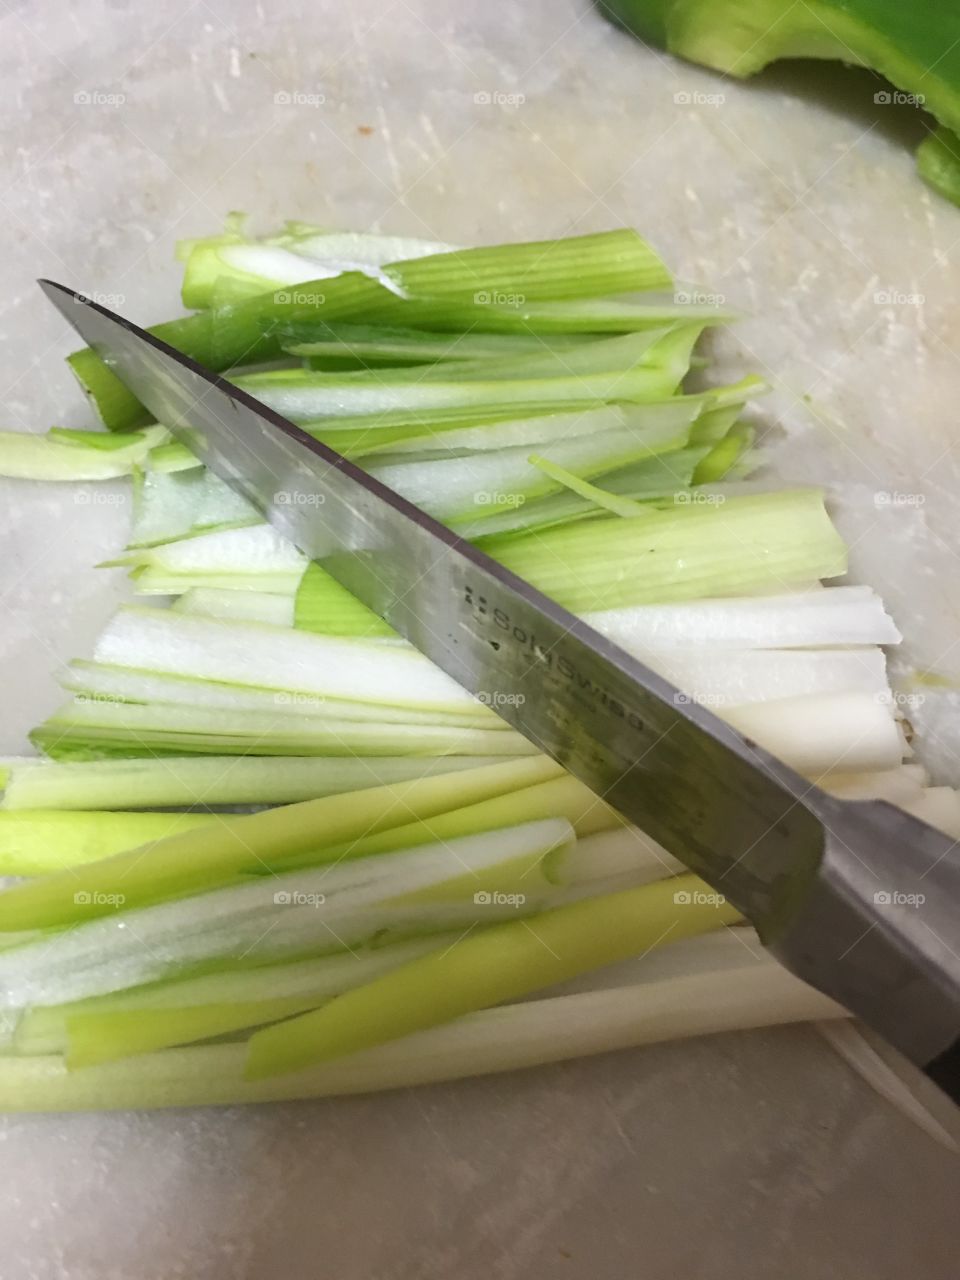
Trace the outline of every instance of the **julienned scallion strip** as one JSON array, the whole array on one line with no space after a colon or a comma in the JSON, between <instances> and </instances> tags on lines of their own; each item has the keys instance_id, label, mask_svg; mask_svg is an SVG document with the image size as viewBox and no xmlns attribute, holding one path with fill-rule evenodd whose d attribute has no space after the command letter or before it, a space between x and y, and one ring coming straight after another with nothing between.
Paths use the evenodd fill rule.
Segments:
<instances>
[{"instance_id":1,"label":"julienned scallion strip","mask_svg":"<svg viewBox=\"0 0 960 1280\"><path fill-rule=\"evenodd\" d=\"M454 774L418 779L369 789L362 804L335 795L241 817L223 818L202 831L188 831L157 846L148 860L137 850L112 856L90 866L84 874L84 885L92 901L76 903L77 878L70 870L16 886L0 894L0 931L51 927L110 912L115 904L111 897L121 891L127 906L151 903L196 892L249 875L262 875L304 856L323 850L404 825L414 817L428 818L515 790L525 782L529 787L562 774L560 767L541 757ZM111 900L98 903L97 894Z\"/></svg>"},{"instance_id":2,"label":"julienned scallion strip","mask_svg":"<svg viewBox=\"0 0 960 1280\"><path fill-rule=\"evenodd\" d=\"M588 342L570 352L527 355L497 362L467 361L434 366L428 373L406 369L340 374L299 369L270 371L236 378L237 385L277 411L300 423L336 416L369 415L399 410L415 415L421 408L444 411L489 406L499 413L505 405L524 406L523 417L548 411L550 406L599 404L609 401L658 401L672 395L688 368L692 348L702 329L701 324L687 324Z\"/></svg>"},{"instance_id":3,"label":"julienned scallion strip","mask_svg":"<svg viewBox=\"0 0 960 1280\"><path fill-rule=\"evenodd\" d=\"M245 961L144 986L57 1004L37 1005L22 1014L5 1046L9 1052L28 1055L62 1052L85 1041L84 1051L99 1052L100 1046L91 1033L96 1024L111 1041L103 1060L152 1047L179 1044L180 1028L189 1026L190 1033L204 1026L204 1019L218 1020L248 1018L251 1027L270 1000L313 1000L315 1008L331 997L413 959L461 939L463 929L392 944L255 966ZM609 987L678 976L690 971L690 957L695 955L714 969L742 968L746 960L755 960L752 933L720 930L652 951L648 956L604 969L603 974L548 989L551 995L566 993L588 984Z\"/></svg>"},{"instance_id":4,"label":"julienned scallion strip","mask_svg":"<svg viewBox=\"0 0 960 1280\"><path fill-rule=\"evenodd\" d=\"M525 921L503 923L412 961L338 997L322 1009L259 1031L250 1039L246 1075L253 1080L299 1069L371 1047L437 1025L477 1009L514 1000L536 990L635 955L669 938L675 940L737 921L739 915L693 875L689 875L561 907Z\"/></svg>"},{"instance_id":5,"label":"julienned scallion strip","mask_svg":"<svg viewBox=\"0 0 960 1280\"><path fill-rule=\"evenodd\" d=\"M334 326L305 324L300 326L292 325L282 335L283 348L288 354L320 362L312 367L321 368L339 362L346 365L414 365L427 369L435 362L487 359L496 360L526 354L542 354L548 350L569 352L586 340L578 335L543 336L532 334L507 335L476 333L449 333L368 325L339 324Z\"/></svg>"},{"instance_id":6,"label":"julienned scallion strip","mask_svg":"<svg viewBox=\"0 0 960 1280\"><path fill-rule=\"evenodd\" d=\"M534 754L535 748L520 734L505 733L495 728L451 726L447 724L364 721L358 718L339 719L326 715L293 715L257 709L229 710L173 704L129 705L110 700L79 699L67 704L30 734L34 744L55 760L89 760L170 754L247 755L253 742L261 754L272 756L340 756L349 752L371 756L407 755L425 757L446 755L515 757Z\"/></svg>"},{"instance_id":7,"label":"julienned scallion strip","mask_svg":"<svg viewBox=\"0 0 960 1280\"><path fill-rule=\"evenodd\" d=\"M195 965L255 963L319 953L338 953L500 918L518 910L533 911L557 899L567 884L566 866L575 844L575 832L566 818L549 817L437 840L426 827L412 846L326 861L317 866L248 877L245 881L146 907L128 907L122 891L114 891L110 917L83 920L70 929L0 950L0 970L4 1007L57 1003L93 996L175 976ZM87 905L80 889L80 907Z\"/></svg>"},{"instance_id":8,"label":"julienned scallion strip","mask_svg":"<svg viewBox=\"0 0 960 1280\"><path fill-rule=\"evenodd\" d=\"M239 1030L318 1006L325 1000L420 955L461 940L463 929L384 946L382 932L369 947L251 967L249 955L214 970L56 1004L37 1005L19 1018L11 1050L21 1054L62 1051L70 1045L71 1063L100 1061ZM680 867L633 829L621 828L582 838L575 848L557 846L534 867L492 867L487 873L502 886L512 874L524 899L506 907L507 915L531 912L535 898L561 899L585 884L615 886L627 876L637 884L656 880ZM503 917L503 909L477 898L478 877L467 880L468 896L473 896L476 928ZM437 902L449 899L456 886L454 878L431 891ZM722 936L714 934L714 962L730 958ZM409 876L400 858L384 868L389 877ZM670 958L655 968L673 972L677 956L672 967ZM316 909L327 909L327 900Z\"/></svg>"},{"instance_id":9,"label":"julienned scallion strip","mask_svg":"<svg viewBox=\"0 0 960 1280\"><path fill-rule=\"evenodd\" d=\"M436 1022L447 1021L457 999L463 1012L515 998L643 952L661 942L691 937L737 919L735 912L699 901L689 913L678 911L677 897L700 883L690 876L591 899L547 911L498 924L480 925L468 935L447 934L361 953L351 972L348 956L333 955L314 962L294 962L294 982L277 966L276 994L257 1001L215 999L212 1003L172 1005L156 1010L140 1008L116 1008L109 996L100 998L98 1010L85 1001L66 1014L69 1066L80 1066L268 1023L322 1007L330 1014L338 1009L326 1001L362 987L368 1000L377 995L372 985L392 976L377 998L401 1001L405 1011L394 1024L360 1014L364 1025L380 1026L383 1040L394 1039L426 1025L427 1017L405 994L422 982L439 985L448 993L449 1005L436 1009ZM524 941L542 931L542 946L555 948L549 964L528 963L533 958ZM319 1023L319 1012L294 1024L287 1022L275 1032L296 1030L302 1048L308 1022ZM538 886L531 875L516 882L525 889L526 907ZM215 990L216 979L201 979L166 985L196 988L198 981ZM340 1055L340 1050L308 1056L312 1060ZM249 986L269 975L254 970ZM448 960L462 945L468 950L456 960ZM402 1030L403 1017L408 1016L412 1027ZM672 927L654 931L667 919ZM251 1044L252 1057L260 1049L256 1041Z\"/></svg>"},{"instance_id":10,"label":"julienned scallion strip","mask_svg":"<svg viewBox=\"0 0 960 1280\"><path fill-rule=\"evenodd\" d=\"M438 298L445 302L476 306L478 293L540 302L600 296L667 287L671 278L655 253L634 231L625 230L560 240L456 251L385 266L392 290L357 272L303 282L287 290L273 290L212 311L154 326L149 332L213 370L271 359L282 353L279 326L314 318L326 324L342 318L362 318L371 310L394 307L400 320L404 298ZM150 416L89 348L70 356L70 365L94 403L106 427L116 430L141 425Z\"/></svg>"},{"instance_id":11,"label":"julienned scallion strip","mask_svg":"<svg viewBox=\"0 0 960 1280\"><path fill-rule=\"evenodd\" d=\"M666 506L651 508L642 518L629 520L606 514L590 521L531 533L490 537L483 542L484 551L574 612L601 611L645 604L676 602L713 596L762 594L841 575L846 571L846 548L825 510L822 493L812 488L736 496L712 502L670 500ZM336 606L337 592L329 576L318 569L304 575L297 597L297 624L310 629Z\"/></svg>"},{"instance_id":12,"label":"julienned scallion strip","mask_svg":"<svg viewBox=\"0 0 960 1280\"><path fill-rule=\"evenodd\" d=\"M0 432L0 474L14 478L53 481L100 481L129 475L134 468L146 462L152 449L165 441L169 435L163 427L155 426L112 436L102 432L69 431L55 428L45 435L20 432Z\"/></svg>"},{"instance_id":13,"label":"julienned scallion strip","mask_svg":"<svg viewBox=\"0 0 960 1280\"><path fill-rule=\"evenodd\" d=\"M519 284L526 289L523 296L535 300L584 296L584 290L568 290L563 273L562 254L576 255L578 243L588 246L592 236L542 243L550 254L526 252L533 246L509 245L467 250L436 242L351 234L318 235L315 227L301 227L257 243L234 234L182 245L181 254L185 259L183 301L190 308L208 308L226 300L359 270L397 292L439 299L463 297L473 302L476 291L487 289L488 295L513 294ZM612 252L598 267L593 286L585 295L600 297L622 291L621 273L638 265L634 248L622 240L620 261ZM672 282L663 265L649 250L641 265L646 269L645 284L635 283L630 288L664 288ZM563 283L560 292L554 293L559 275ZM496 304L496 295L482 301Z\"/></svg>"},{"instance_id":14,"label":"julienned scallion strip","mask_svg":"<svg viewBox=\"0 0 960 1280\"><path fill-rule=\"evenodd\" d=\"M484 767L498 762L492 758L442 757L421 759L414 757L308 757L276 759L251 755L240 757L178 757L82 763L66 766L26 759L8 765L0 811L123 809L127 810L200 806L275 805L405 781L414 778Z\"/></svg>"},{"instance_id":15,"label":"julienned scallion strip","mask_svg":"<svg viewBox=\"0 0 960 1280\"><path fill-rule=\"evenodd\" d=\"M143 849L164 838L188 831L201 829L219 821L216 815L201 813L102 812L55 810L51 812L41 811L0 812L0 876L34 876L99 859L135 847Z\"/></svg>"},{"instance_id":16,"label":"julienned scallion strip","mask_svg":"<svg viewBox=\"0 0 960 1280\"><path fill-rule=\"evenodd\" d=\"M658 948L648 957L652 969L659 955L683 951L685 968L661 976L621 982L480 1011L358 1054L300 1071L251 1081L244 1073L247 1045L230 1043L173 1049L80 1070L69 1070L56 1048L43 1048L34 1056L0 1055L0 1111L71 1111L223 1105L354 1094L519 1069L663 1040L799 1021L842 1017L842 1010L760 952L756 945L747 946L726 931L738 963L716 967L714 946L703 954L698 945L715 941L709 936Z\"/></svg>"},{"instance_id":17,"label":"julienned scallion strip","mask_svg":"<svg viewBox=\"0 0 960 1280\"><path fill-rule=\"evenodd\" d=\"M652 602L668 602L707 596L757 593L842 575L846 570L846 548L824 509L822 493L809 488L765 494L750 494L715 503L675 502L655 516L626 520L610 517L513 538L505 536L486 541L485 551L574 612Z\"/></svg>"},{"instance_id":18,"label":"julienned scallion strip","mask_svg":"<svg viewBox=\"0 0 960 1280\"><path fill-rule=\"evenodd\" d=\"M359 270L379 279L385 264L452 250L458 247L442 242L405 237L351 232L332 232L305 223L289 222L281 233L259 240L245 236L243 215L228 215L225 232L217 236L182 241L177 244L177 257L184 262L182 301L191 310L211 307L215 296L241 298L275 287L324 276L329 278L350 270Z\"/></svg>"}]
</instances>

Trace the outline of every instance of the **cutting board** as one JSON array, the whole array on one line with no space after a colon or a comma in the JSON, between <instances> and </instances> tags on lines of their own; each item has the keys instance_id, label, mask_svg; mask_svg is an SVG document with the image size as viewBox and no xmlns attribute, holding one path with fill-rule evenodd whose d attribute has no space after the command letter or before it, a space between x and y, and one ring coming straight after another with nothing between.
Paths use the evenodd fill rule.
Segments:
<instances>
[{"instance_id":1,"label":"cutting board","mask_svg":"<svg viewBox=\"0 0 960 1280\"><path fill-rule=\"evenodd\" d=\"M45 6L7 5L0 20L1 227L6 269L0 328L5 425L32 430L89 420L61 360L71 342L32 282L41 273L82 288L144 323L177 313L174 240L215 230L229 209L247 209L263 231L286 218L474 243L637 225L684 279L700 281L746 314L710 345L723 375L760 371L776 387L760 412L780 474L829 485L832 505L852 545L853 577L879 587L909 640L894 665L904 688L919 668L960 680L956 422L960 216L916 181L909 149L924 127L914 114L873 100L882 85L868 73L798 65L742 86L673 61L611 29L581 0L536 0L509 7L408 0L128 4L57 0ZM504 1077L347 1101L188 1113L0 1118L2 1280L492 1280L668 1280L763 1276L949 1280L960 1248L957 1160L875 1094L807 1027L674 1044ZM121 542L127 517L124 485L59 490L9 482L0 491L2 752L23 751L25 731L59 701L52 672L69 657L85 653L127 585L118 572L90 568ZM957 693L943 687L914 709L919 751L940 780L960 782Z\"/></svg>"}]
</instances>

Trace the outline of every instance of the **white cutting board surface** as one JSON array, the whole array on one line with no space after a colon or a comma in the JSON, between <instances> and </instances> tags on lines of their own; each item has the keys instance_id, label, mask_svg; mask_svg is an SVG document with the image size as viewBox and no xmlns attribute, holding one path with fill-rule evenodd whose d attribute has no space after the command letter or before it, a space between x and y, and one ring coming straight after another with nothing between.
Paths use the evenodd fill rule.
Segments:
<instances>
[{"instance_id":1,"label":"white cutting board surface","mask_svg":"<svg viewBox=\"0 0 960 1280\"><path fill-rule=\"evenodd\" d=\"M778 387L763 409L790 477L830 482L858 578L882 589L911 643L899 664L960 678L956 424L960 213L928 194L914 178L907 144L918 123L872 100L878 86L866 73L780 72L746 88L671 61L612 30L579 0L533 0L519 7L388 0L169 3L151 6L57 0L43 7L12 2L0 17L0 226L6 271L0 311L0 376L6 420L17 429L86 423L86 413L60 360L72 344L31 282L43 273L98 294L144 323L177 313L173 240L214 230L229 209L250 209L262 229L286 217L474 243L637 225L677 270L753 313L714 345L724 373L764 372ZM876 1097L806 1028L660 1047L506 1077L341 1102L177 1114L0 1118L2 1280L315 1280L526 1280L762 1276L950 1280L960 1245L957 1162ZM89 568L122 541L124 486L72 491L6 483L0 492L1 752L22 751L26 729L56 704L55 667L87 650L125 586L119 573ZM943 780L960 781L956 695L939 693L916 712L925 755Z\"/></svg>"}]
</instances>

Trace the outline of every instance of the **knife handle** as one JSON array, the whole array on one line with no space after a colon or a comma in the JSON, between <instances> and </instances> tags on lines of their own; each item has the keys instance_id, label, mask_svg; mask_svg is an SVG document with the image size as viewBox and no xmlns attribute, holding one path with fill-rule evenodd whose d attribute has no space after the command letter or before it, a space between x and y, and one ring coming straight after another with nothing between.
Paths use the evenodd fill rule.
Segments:
<instances>
[{"instance_id":1,"label":"knife handle","mask_svg":"<svg viewBox=\"0 0 960 1280\"><path fill-rule=\"evenodd\" d=\"M924 1073L949 1097L960 1106L960 1036L952 1044L924 1067Z\"/></svg>"},{"instance_id":2,"label":"knife handle","mask_svg":"<svg viewBox=\"0 0 960 1280\"><path fill-rule=\"evenodd\" d=\"M842 1004L924 1072L952 1100L960 1104L960 842L883 801L845 802L820 792L809 806L823 824L824 840L819 869L802 905L781 935L770 940L771 950L798 976Z\"/></svg>"}]
</instances>

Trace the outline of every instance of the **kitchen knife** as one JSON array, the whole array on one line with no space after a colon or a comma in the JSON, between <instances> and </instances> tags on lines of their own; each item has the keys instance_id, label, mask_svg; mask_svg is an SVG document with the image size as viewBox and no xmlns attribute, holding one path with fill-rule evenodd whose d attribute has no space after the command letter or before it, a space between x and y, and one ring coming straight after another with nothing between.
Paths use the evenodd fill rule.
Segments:
<instances>
[{"instance_id":1,"label":"kitchen knife","mask_svg":"<svg viewBox=\"0 0 960 1280\"><path fill-rule=\"evenodd\" d=\"M148 409L218 475L254 504L272 525L448 674L670 851L747 916L767 946L787 968L855 1013L960 1102L960 849L953 839L882 801L844 802L821 791L538 591L283 417L118 315L59 284L39 282L50 301Z\"/></svg>"}]
</instances>

